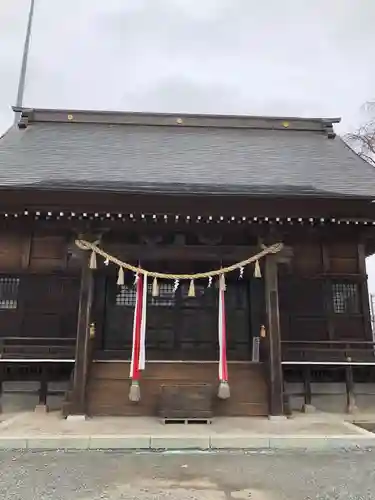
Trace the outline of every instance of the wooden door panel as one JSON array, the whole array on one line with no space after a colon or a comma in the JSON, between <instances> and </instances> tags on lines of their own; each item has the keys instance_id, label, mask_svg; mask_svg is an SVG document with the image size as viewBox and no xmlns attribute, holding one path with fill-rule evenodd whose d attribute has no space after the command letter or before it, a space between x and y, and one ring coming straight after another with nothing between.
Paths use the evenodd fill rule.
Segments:
<instances>
[{"instance_id":1,"label":"wooden door panel","mask_svg":"<svg viewBox=\"0 0 375 500\"><path fill-rule=\"evenodd\" d=\"M0 337L15 337L19 336L20 327L21 319L20 315L18 314L16 310L12 311L13 310L0 310Z\"/></svg>"},{"instance_id":2,"label":"wooden door panel","mask_svg":"<svg viewBox=\"0 0 375 500\"><path fill-rule=\"evenodd\" d=\"M0 277L0 337L57 337L74 338L76 334L79 290L79 278L50 275L32 275L24 274L16 276L12 275Z\"/></svg>"},{"instance_id":3,"label":"wooden door panel","mask_svg":"<svg viewBox=\"0 0 375 500\"><path fill-rule=\"evenodd\" d=\"M159 297L151 297L151 284L148 292L146 346L148 359L194 360L218 360L218 291L216 287L208 288L204 285L195 284L195 297L188 297L188 284L183 284L174 292L172 283L161 283ZM130 357L131 353L133 322L135 302L135 289L133 285L117 287L114 279L107 277L106 282L105 316L103 332L103 346L105 350L120 350L126 358ZM250 322L248 292L248 283L242 282L228 285L226 295L228 346L228 358L233 359L250 359Z\"/></svg>"},{"instance_id":4,"label":"wooden door panel","mask_svg":"<svg viewBox=\"0 0 375 500\"><path fill-rule=\"evenodd\" d=\"M22 315L22 324L20 336L53 337L75 338L76 334L78 310L79 292L79 279L55 275L23 275L20 280L20 293L19 298L20 312Z\"/></svg>"},{"instance_id":5,"label":"wooden door panel","mask_svg":"<svg viewBox=\"0 0 375 500\"><path fill-rule=\"evenodd\" d=\"M49 338L56 337L61 337L60 319L59 315L46 312L26 312L23 319L22 336L29 337L45 337Z\"/></svg>"}]
</instances>

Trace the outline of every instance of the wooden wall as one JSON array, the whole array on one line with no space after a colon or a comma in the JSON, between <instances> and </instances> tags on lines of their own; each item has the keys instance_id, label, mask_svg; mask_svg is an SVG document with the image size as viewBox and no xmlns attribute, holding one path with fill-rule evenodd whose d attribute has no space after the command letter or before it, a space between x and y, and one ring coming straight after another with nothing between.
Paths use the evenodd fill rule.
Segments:
<instances>
[{"instance_id":1,"label":"wooden wall","mask_svg":"<svg viewBox=\"0 0 375 500\"><path fill-rule=\"evenodd\" d=\"M369 319L367 289L367 278L365 270L365 260L363 247L354 237L352 241L346 240L338 241L330 240L326 241L294 242L293 247L293 258L289 265L281 265L279 271L279 293L281 330L282 340L326 341L331 340L372 340Z\"/></svg>"},{"instance_id":2,"label":"wooden wall","mask_svg":"<svg viewBox=\"0 0 375 500\"><path fill-rule=\"evenodd\" d=\"M312 236L302 229L293 233L284 229L284 233L277 235L277 239L292 247L294 254L290 264L281 264L279 270L279 289L281 332L283 340L337 340L344 339L371 340L364 257L364 248L355 232L341 237L339 233L327 236L318 228ZM74 233L65 227L58 228L55 223L43 228L36 225L31 229L9 225L0 227L0 277L15 277L20 279L18 287L19 306L17 310L0 308L0 336L34 335L75 336L81 265L78 251L74 244ZM231 237L232 248L247 254L249 248L244 241L256 240L256 235L242 228L240 232L236 231L236 238ZM351 307L343 306L342 294L353 294L346 302ZM334 300L347 309L337 313L334 305ZM119 225L118 234L125 231ZM211 252L216 251L211 244Z\"/></svg>"},{"instance_id":3,"label":"wooden wall","mask_svg":"<svg viewBox=\"0 0 375 500\"><path fill-rule=\"evenodd\" d=\"M268 414L267 393L267 387L263 364L257 363L229 363L229 375L231 391L231 398L223 402L215 396L217 388L217 363L148 363L140 381L141 391L141 402L136 404L130 402L128 398L129 386L129 362L94 362L92 366L87 391L88 415L105 415L128 416L147 415L151 416L157 414L161 385L192 384L211 384L215 415L236 416L262 416Z\"/></svg>"},{"instance_id":4,"label":"wooden wall","mask_svg":"<svg viewBox=\"0 0 375 500\"><path fill-rule=\"evenodd\" d=\"M18 273L22 272L47 273L65 272L72 273L79 273L79 261L76 257L77 252L74 245L73 235L68 231L59 231L58 229L26 231L24 230L1 229L0 232L0 273Z\"/></svg>"},{"instance_id":5,"label":"wooden wall","mask_svg":"<svg viewBox=\"0 0 375 500\"><path fill-rule=\"evenodd\" d=\"M23 231L2 230L0 234L0 337L67 337L74 338L76 334L80 272L79 261L71 251L71 238L68 232L58 234L48 231Z\"/></svg>"}]
</instances>

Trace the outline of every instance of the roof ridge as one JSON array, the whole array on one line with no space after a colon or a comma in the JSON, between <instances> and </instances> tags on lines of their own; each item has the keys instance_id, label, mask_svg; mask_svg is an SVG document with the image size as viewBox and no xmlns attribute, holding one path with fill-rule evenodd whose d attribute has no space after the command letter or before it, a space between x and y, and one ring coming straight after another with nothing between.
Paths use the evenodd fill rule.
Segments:
<instances>
[{"instance_id":1,"label":"roof ridge","mask_svg":"<svg viewBox=\"0 0 375 500\"><path fill-rule=\"evenodd\" d=\"M238 128L280 130L299 130L325 132L330 137L334 137L333 124L339 122L340 118L323 118L256 116L248 115L225 115L182 113L160 113L113 111L79 110L24 108L13 107L13 111L22 114L18 125L21 129L27 127L28 123L37 122L84 123L135 125L175 126L184 127Z\"/></svg>"}]
</instances>

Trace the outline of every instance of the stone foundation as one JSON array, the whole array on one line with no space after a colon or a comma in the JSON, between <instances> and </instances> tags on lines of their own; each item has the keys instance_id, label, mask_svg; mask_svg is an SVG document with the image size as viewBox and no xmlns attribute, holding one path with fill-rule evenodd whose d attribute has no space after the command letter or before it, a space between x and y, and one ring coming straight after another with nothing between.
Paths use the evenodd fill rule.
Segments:
<instances>
[{"instance_id":1,"label":"stone foundation","mask_svg":"<svg viewBox=\"0 0 375 500\"><path fill-rule=\"evenodd\" d=\"M34 411L39 403L39 382L30 381L18 382L12 382L8 381L2 383L2 393L0 399L0 407L3 413L14 413L28 411ZM68 388L68 382L50 382L48 386L47 407L49 411L61 410L65 398L65 394Z\"/></svg>"},{"instance_id":2,"label":"stone foundation","mask_svg":"<svg viewBox=\"0 0 375 500\"><path fill-rule=\"evenodd\" d=\"M347 400L345 383L311 383L312 400L311 404L316 410L330 413L343 413L347 412ZM355 404L359 412L375 413L375 383L355 383ZM286 392L290 398L290 404L292 411L300 411L304 405L304 390L303 383L285 383L285 388Z\"/></svg>"},{"instance_id":3,"label":"stone foundation","mask_svg":"<svg viewBox=\"0 0 375 500\"><path fill-rule=\"evenodd\" d=\"M15 413L25 411L34 411L38 404L39 400L38 394L39 388L39 382L26 381L24 382L3 382L3 392L0 398L0 407L3 413ZM311 383L312 397L312 405L316 410L331 413L345 413L347 410L346 390L345 383ZM359 412L371 413L375 413L375 383L355 383L355 403ZM68 388L68 382L49 382L48 387L47 407L49 411L56 411L61 410L65 396L65 392ZM303 388L303 383L285 383L285 389L290 398L290 404L292 411L301 411L304 405Z\"/></svg>"}]
</instances>

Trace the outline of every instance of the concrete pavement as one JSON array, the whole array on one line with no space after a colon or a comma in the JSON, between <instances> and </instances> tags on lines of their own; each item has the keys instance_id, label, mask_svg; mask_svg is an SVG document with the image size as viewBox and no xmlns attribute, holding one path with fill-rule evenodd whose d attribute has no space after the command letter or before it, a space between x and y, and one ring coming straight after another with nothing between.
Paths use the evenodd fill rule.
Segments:
<instances>
[{"instance_id":1,"label":"concrete pavement","mask_svg":"<svg viewBox=\"0 0 375 500\"><path fill-rule=\"evenodd\" d=\"M246 453L237 452L205 453L187 452L183 453L129 453L102 451L77 451L73 452L57 451L30 452L26 451L0 451L0 498L6 500L218 500L373 500L375 496L375 477L374 470L375 452L355 451L348 453L344 451L314 452L286 451Z\"/></svg>"},{"instance_id":2,"label":"concrete pavement","mask_svg":"<svg viewBox=\"0 0 375 500\"><path fill-rule=\"evenodd\" d=\"M263 418L218 418L210 425L163 425L156 418L136 417L121 418L107 417L88 419L84 421L69 421L62 419L58 412L44 414L30 413L11 415L0 423L0 449L49 450L63 449L70 450L86 450L90 449L113 450L142 450L146 451L171 450L289 450L297 449L314 450L349 449L366 449L375 447L375 434L360 428L349 421L347 416L323 414L296 414L290 419L273 421Z\"/></svg>"}]
</instances>

